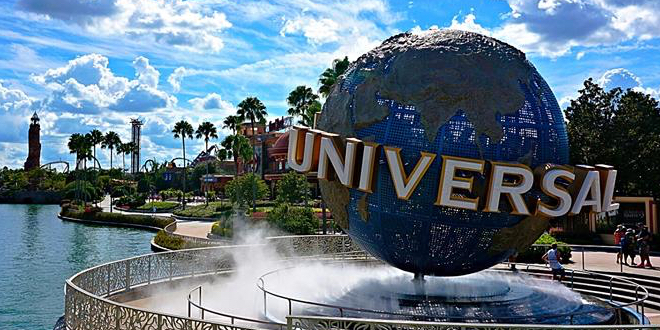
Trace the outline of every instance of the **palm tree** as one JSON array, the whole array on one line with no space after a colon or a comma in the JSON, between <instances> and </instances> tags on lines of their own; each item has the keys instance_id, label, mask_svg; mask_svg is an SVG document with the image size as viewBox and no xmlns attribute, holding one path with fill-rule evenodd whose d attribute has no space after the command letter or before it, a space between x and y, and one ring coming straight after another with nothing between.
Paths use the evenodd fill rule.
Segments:
<instances>
[{"instance_id":1,"label":"palm tree","mask_svg":"<svg viewBox=\"0 0 660 330\"><path fill-rule=\"evenodd\" d=\"M239 103L237 113L242 119L250 121L251 127L251 133L253 153L252 158L256 153L256 141L254 140L256 136L254 128L256 122L263 124L265 124L265 118L267 114L265 105L256 97L248 97ZM253 185L253 198L252 203L253 211L256 211L256 186ZM252 167L252 173L254 173L257 167L256 164Z\"/></svg>"},{"instance_id":2,"label":"palm tree","mask_svg":"<svg viewBox=\"0 0 660 330\"><path fill-rule=\"evenodd\" d=\"M93 129L89 134L89 141L93 148L93 155L95 159L94 164L94 168L96 168L96 146L104 141L104 137L102 133L102 132L97 129Z\"/></svg>"},{"instance_id":3,"label":"palm tree","mask_svg":"<svg viewBox=\"0 0 660 330\"><path fill-rule=\"evenodd\" d=\"M318 95L314 94L312 89L308 87L304 86L299 86L290 93L287 99L287 103L291 106L288 110L288 114L292 116L300 116L304 118L298 123L302 123L306 121L304 116L308 116L309 108L314 102L318 102Z\"/></svg>"},{"instance_id":4,"label":"palm tree","mask_svg":"<svg viewBox=\"0 0 660 330\"><path fill-rule=\"evenodd\" d=\"M254 140L256 136L255 131L255 123L258 122L261 124L264 124L267 113L265 105L256 97L248 97L244 100L238 104L238 109L237 113L242 120L249 120L251 127L251 137L253 148L253 154L256 154L256 143ZM256 166L252 167L253 173L256 168Z\"/></svg>"},{"instance_id":5,"label":"palm tree","mask_svg":"<svg viewBox=\"0 0 660 330\"><path fill-rule=\"evenodd\" d=\"M198 127L196 131L196 139L204 138L205 144L205 153L209 154L208 153L208 142L210 138L218 139L217 130L213 123L209 122L202 122ZM208 160L204 163L206 163L206 176L208 176L209 172ZM206 203L208 206L208 194L205 194L207 198L206 199Z\"/></svg>"},{"instance_id":6,"label":"palm tree","mask_svg":"<svg viewBox=\"0 0 660 330\"><path fill-rule=\"evenodd\" d=\"M182 138L182 142L183 160L184 158L183 167L184 171L183 180L183 188L184 200L183 207L185 208L186 179L186 174L187 170L186 165L185 140L186 137L192 139L194 130L190 123L184 120L180 120L182 121L177 122L172 132L174 134L174 138Z\"/></svg>"},{"instance_id":7,"label":"palm tree","mask_svg":"<svg viewBox=\"0 0 660 330\"><path fill-rule=\"evenodd\" d=\"M205 144L205 151L208 152L208 142L210 138L218 139L217 130L213 123L207 121L200 124L197 129L195 133L196 133L196 138L199 139L204 138Z\"/></svg>"},{"instance_id":8,"label":"palm tree","mask_svg":"<svg viewBox=\"0 0 660 330\"><path fill-rule=\"evenodd\" d=\"M346 56L343 60L337 59L334 60L331 68L326 69L319 77L319 84L321 85L319 88L319 93L326 97L328 96L331 91L332 87L336 82L339 77L349 68L350 62Z\"/></svg>"},{"instance_id":9,"label":"palm tree","mask_svg":"<svg viewBox=\"0 0 660 330\"><path fill-rule=\"evenodd\" d=\"M122 169L122 173L126 173L125 160L125 155L131 154L136 148L137 147L135 143L133 142L127 142L129 143L124 143L120 144L117 148L117 152L121 154L122 154L122 162L123 164Z\"/></svg>"},{"instance_id":10,"label":"palm tree","mask_svg":"<svg viewBox=\"0 0 660 330\"><path fill-rule=\"evenodd\" d=\"M71 154L76 154L76 170L79 169L80 162L87 159L90 152L90 148L91 146L88 141L86 137L79 133L75 133L71 135L67 144Z\"/></svg>"},{"instance_id":11,"label":"palm tree","mask_svg":"<svg viewBox=\"0 0 660 330\"><path fill-rule=\"evenodd\" d=\"M223 128L232 130L233 134L235 135L240 127L241 123L242 125L242 120L240 116L230 115L225 118L223 122Z\"/></svg>"},{"instance_id":12,"label":"palm tree","mask_svg":"<svg viewBox=\"0 0 660 330\"><path fill-rule=\"evenodd\" d=\"M105 148L109 149L110 153L110 169L112 169L113 157L113 151L114 149L119 147L122 143L118 134L112 131L108 131L110 132L107 132L103 139L101 143L101 148L105 149Z\"/></svg>"}]
</instances>

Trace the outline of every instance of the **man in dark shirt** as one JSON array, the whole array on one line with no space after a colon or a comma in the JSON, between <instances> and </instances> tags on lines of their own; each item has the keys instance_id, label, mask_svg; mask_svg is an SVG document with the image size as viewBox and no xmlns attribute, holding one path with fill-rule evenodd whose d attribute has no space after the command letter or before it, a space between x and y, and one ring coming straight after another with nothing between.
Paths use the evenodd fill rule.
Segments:
<instances>
[{"instance_id":1,"label":"man in dark shirt","mask_svg":"<svg viewBox=\"0 0 660 330\"><path fill-rule=\"evenodd\" d=\"M653 268L651 264L650 257L650 248L651 234L648 229L643 223L638 225L639 230L639 234L637 236L637 243L639 248L639 252L641 260L637 267L641 268L645 268L645 260L646 262L646 267Z\"/></svg>"}]
</instances>

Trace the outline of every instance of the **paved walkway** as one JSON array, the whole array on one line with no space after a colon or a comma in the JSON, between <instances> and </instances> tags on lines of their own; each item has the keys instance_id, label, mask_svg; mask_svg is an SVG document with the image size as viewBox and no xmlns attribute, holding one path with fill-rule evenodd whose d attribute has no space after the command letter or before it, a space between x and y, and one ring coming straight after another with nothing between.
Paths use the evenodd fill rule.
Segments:
<instances>
[{"instance_id":1,"label":"paved walkway","mask_svg":"<svg viewBox=\"0 0 660 330\"><path fill-rule=\"evenodd\" d=\"M177 234L189 236L201 238L207 238L207 234L211 231L211 228L214 222L202 221L177 221L177 229L173 232Z\"/></svg>"},{"instance_id":2,"label":"paved walkway","mask_svg":"<svg viewBox=\"0 0 660 330\"><path fill-rule=\"evenodd\" d=\"M573 264L564 265L568 268L572 268L578 270L584 269L588 270L616 272L633 273L655 276L660 277L660 257L651 256L650 260L654 266L654 269L645 268L645 269L633 267L625 265L622 266L616 263L616 254L612 252L584 252L584 261L581 251L574 251L572 258ZM635 262L639 263L641 258L637 255Z\"/></svg>"}]
</instances>

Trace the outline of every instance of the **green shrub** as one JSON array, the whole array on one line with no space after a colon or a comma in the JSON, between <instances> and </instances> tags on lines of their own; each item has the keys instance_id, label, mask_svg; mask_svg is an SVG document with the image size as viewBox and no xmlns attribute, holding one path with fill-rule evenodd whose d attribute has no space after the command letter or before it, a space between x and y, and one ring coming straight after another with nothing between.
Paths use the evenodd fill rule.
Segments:
<instances>
[{"instance_id":1,"label":"green shrub","mask_svg":"<svg viewBox=\"0 0 660 330\"><path fill-rule=\"evenodd\" d=\"M168 188L170 189L162 190L159 193L163 199L175 198L180 199L180 198L183 194L184 193L180 190L172 188Z\"/></svg>"},{"instance_id":2,"label":"green shrub","mask_svg":"<svg viewBox=\"0 0 660 330\"><path fill-rule=\"evenodd\" d=\"M131 193L133 194L126 195L121 197L115 201L115 205L126 206L127 206L132 209L134 209L146 203L146 194L138 193Z\"/></svg>"},{"instance_id":3,"label":"green shrub","mask_svg":"<svg viewBox=\"0 0 660 330\"><path fill-rule=\"evenodd\" d=\"M173 250L178 250L186 248L186 243L183 239L179 237L171 236L164 232L164 230L160 230L156 235L154 239L154 243L162 247Z\"/></svg>"},{"instance_id":4,"label":"green shrub","mask_svg":"<svg viewBox=\"0 0 660 330\"><path fill-rule=\"evenodd\" d=\"M187 206L185 210L181 209L178 209L173 212L174 215L185 217L212 218L218 218L222 217L225 212L232 210L232 205L227 203L217 202L210 202L207 206L206 204L191 206Z\"/></svg>"},{"instance_id":5,"label":"green shrub","mask_svg":"<svg viewBox=\"0 0 660 330\"><path fill-rule=\"evenodd\" d=\"M551 247L545 246L530 246L526 251L520 252L516 260L517 262L532 263L543 263L542 257ZM572 255L571 247L566 246L565 247L566 243L558 241L552 236L549 234L542 234L533 244L540 244L547 245L555 243L559 244L558 245L558 250L561 256L561 262L565 263L569 262Z\"/></svg>"},{"instance_id":6,"label":"green shrub","mask_svg":"<svg viewBox=\"0 0 660 330\"><path fill-rule=\"evenodd\" d=\"M63 208L61 212L62 216L84 220L95 221L99 221L120 224L129 224L140 225L163 228L174 221L173 219L169 218L155 217L144 215L127 214L103 212L87 212L76 210L69 206L66 210Z\"/></svg>"},{"instance_id":7,"label":"green shrub","mask_svg":"<svg viewBox=\"0 0 660 330\"><path fill-rule=\"evenodd\" d=\"M308 235L315 234L318 228L318 220L310 207L297 207L284 203L274 208L268 215L268 221L283 230L292 234L299 235Z\"/></svg>"},{"instance_id":8,"label":"green shrub","mask_svg":"<svg viewBox=\"0 0 660 330\"><path fill-rule=\"evenodd\" d=\"M233 236L233 224L231 220L229 219L223 219L225 220L218 221L213 224L211 229L211 233L215 235L230 238Z\"/></svg>"},{"instance_id":9,"label":"green shrub","mask_svg":"<svg viewBox=\"0 0 660 330\"><path fill-rule=\"evenodd\" d=\"M64 194L65 198L70 199L76 200L95 201L99 201L103 199L103 191L99 188L90 182L85 180L77 180L71 182L64 187Z\"/></svg>"},{"instance_id":10,"label":"green shrub","mask_svg":"<svg viewBox=\"0 0 660 330\"><path fill-rule=\"evenodd\" d=\"M179 204L175 202L161 201L157 201L155 202L150 202L137 207L138 210L145 210L150 211L155 207L157 211L168 210L169 210L173 209L179 205Z\"/></svg>"}]
</instances>

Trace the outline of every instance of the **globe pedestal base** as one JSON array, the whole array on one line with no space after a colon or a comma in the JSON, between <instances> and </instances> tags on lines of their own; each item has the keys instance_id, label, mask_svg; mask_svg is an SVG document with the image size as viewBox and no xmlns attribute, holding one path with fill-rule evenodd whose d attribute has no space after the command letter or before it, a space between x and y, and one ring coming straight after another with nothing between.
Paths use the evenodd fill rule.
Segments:
<instances>
[{"instance_id":1,"label":"globe pedestal base","mask_svg":"<svg viewBox=\"0 0 660 330\"><path fill-rule=\"evenodd\" d=\"M332 297L322 303L345 307L340 313L337 308L319 307L307 308L302 312L309 315L366 318L374 318L442 322L451 322L563 324L609 324L614 322L614 314L607 305L593 298L582 296L557 283L516 275L506 275L496 272L486 271L471 275L447 278L415 276L411 281L409 276L401 274L387 278L369 279L360 282L346 290L340 296Z\"/></svg>"}]
</instances>

